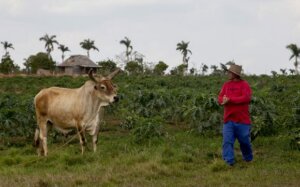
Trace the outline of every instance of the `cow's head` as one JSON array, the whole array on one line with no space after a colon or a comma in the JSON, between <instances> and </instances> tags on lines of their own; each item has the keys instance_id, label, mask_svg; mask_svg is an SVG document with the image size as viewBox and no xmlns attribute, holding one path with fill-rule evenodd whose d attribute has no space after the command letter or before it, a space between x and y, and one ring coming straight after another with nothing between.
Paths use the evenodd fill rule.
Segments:
<instances>
[{"instance_id":1,"label":"cow's head","mask_svg":"<svg viewBox=\"0 0 300 187\"><path fill-rule=\"evenodd\" d=\"M111 82L112 78L118 73L119 73L120 69L119 68L107 76L106 77L96 78L93 76L93 72L91 69L89 72L89 78L95 83L94 86L94 92L98 98L100 98L104 103L102 104L107 105L110 103L116 102L120 99L119 98L117 95L117 86Z\"/></svg>"}]
</instances>

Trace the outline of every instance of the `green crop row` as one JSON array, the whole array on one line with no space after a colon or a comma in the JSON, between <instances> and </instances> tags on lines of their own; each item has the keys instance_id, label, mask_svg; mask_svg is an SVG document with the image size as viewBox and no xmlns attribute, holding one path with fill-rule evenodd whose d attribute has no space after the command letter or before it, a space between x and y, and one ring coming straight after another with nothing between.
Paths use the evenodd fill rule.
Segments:
<instances>
[{"instance_id":1,"label":"green crop row","mask_svg":"<svg viewBox=\"0 0 300 187\"><path fill-rule=\"evenodd\" d=\"M121 99L119 103L106 107L105 114L107 119L119 121L119 126L124 129L130 131L136 142L142 142L150 137L158 137L166 135L164 125L183 126L185 130L202 134L209 133L216 135L220 134L222 126L222 122L223 108L218 105L217 100L217 96L222 84L226 81L226 77L214 76L133 76L119 75L114 81L119 87L118 91ZM281 135L290 136L294 147L299 145L299 136L300 112L300 93L299 76L281 76L277 77L261 76L249 76L244 78L250 83L253 93L250 110L253 124L252 133L252 139L258 136ZM33 102L34 96L43 88L54 86L73 88L81 86L89 78L83 77L74 78L68 77L14 77L0 79L0 137L5 144L5 138L19 137L32 138L36 125ZM11 144L8 140L6 143Z\"/></svg>"}]
</instances>

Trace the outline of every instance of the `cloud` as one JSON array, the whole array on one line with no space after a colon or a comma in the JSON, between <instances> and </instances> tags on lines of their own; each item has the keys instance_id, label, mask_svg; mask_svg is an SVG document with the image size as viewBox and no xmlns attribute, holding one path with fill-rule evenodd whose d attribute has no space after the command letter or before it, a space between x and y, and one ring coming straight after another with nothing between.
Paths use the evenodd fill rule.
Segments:
<instances>
[{"instance_id":1,"label":"cloud","mask_svg":"<svg viewBox=\"0 0 300 187\"><path fill-rule=\"evenodd\" d=\"M88 14L95 11L104 11L113 9L117 7L126 7L149 6L154 6L176 4L181 4L183 5L191 1L189 0L185 1L177 0L163 0L165 1L157 0L142 0L144 1L136 0L111 0L107 1L91 0L48 0L43 1L37 0L8 0L10 1L4 0L0 0L0 10L11 15L19 15L26 14L32 12L50 13L57 14L74 14L83 13Z\"/></svg>"},{"instance_id":2,"label":"cloud","mask_svg":"<svg viewBox=\"0 0 300 187\"><path fill-rule=\"evenodd\" d=\"M0 0L0 10L2 13L3 14L8 14L12 16L16 16L20 15L23 11L24 9L24 5L25 1L19 0L10 0L8 1L4 0Z\"/></svg>"}]
</instances>

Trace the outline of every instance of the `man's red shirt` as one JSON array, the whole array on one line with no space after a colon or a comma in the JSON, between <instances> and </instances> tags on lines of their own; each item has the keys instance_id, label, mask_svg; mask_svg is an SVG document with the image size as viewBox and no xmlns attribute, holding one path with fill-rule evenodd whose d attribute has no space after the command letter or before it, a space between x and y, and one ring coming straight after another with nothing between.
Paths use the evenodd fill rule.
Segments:
<instances>
[{"instance_id":1,"label":"man's red shirt","mask_svg":"<svg viewBox=\"0 0 300 187\"><path fill-rule=\"evenodd\" d=\"M230 80L224 84L219 94L218 99L220 105L223 101L223 96L227 96L229 98L229 102L228 103L224 105L224 123L228 123L226 122L231 121L238 123L247 124L251 124L250 116L249 111L249 104L251 100L251 96L252 92L250 87L246 80L241 80L233 81L235 80Z\"/></svg>"}]
</instances>

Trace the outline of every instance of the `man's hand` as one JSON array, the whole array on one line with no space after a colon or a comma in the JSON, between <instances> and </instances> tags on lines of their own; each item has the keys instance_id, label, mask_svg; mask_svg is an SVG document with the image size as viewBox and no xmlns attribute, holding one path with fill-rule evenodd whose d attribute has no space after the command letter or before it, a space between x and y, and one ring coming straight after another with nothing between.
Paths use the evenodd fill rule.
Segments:
<instances>
[{"instance_id":1,"label":"man's hand","mask_svg":"<svg viewBox=\"0 0 300 187\"><path fill-rule=\"evenodd\" d=\"M221 105L224 105L228 103L229 102L229 98L225 95L223 97L223 103L222 101Z\"/></svg>"}]
</instances>

